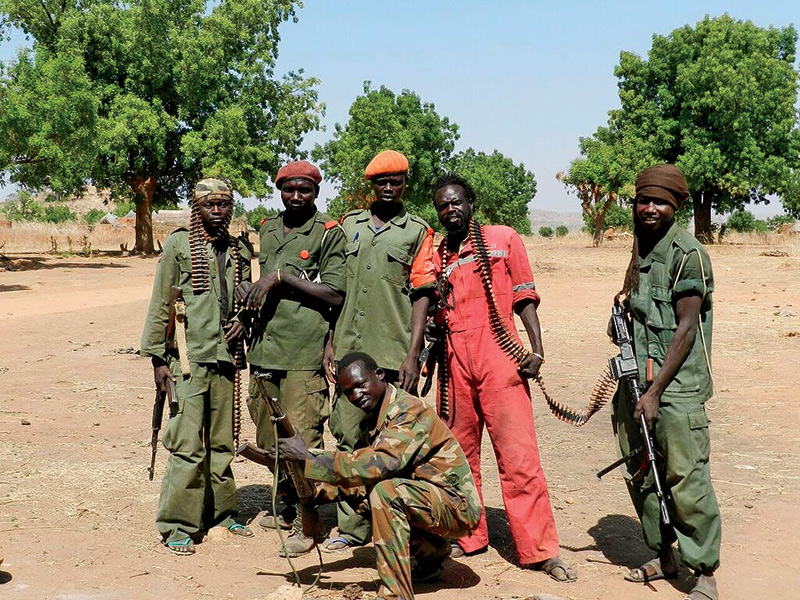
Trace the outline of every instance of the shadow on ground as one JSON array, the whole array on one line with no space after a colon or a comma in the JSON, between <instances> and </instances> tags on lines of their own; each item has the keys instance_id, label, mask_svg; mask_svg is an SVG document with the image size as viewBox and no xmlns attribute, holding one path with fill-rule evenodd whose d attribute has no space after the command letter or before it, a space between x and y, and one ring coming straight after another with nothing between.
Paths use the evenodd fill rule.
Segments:
<instances>
[{"instance_id":1,"label":"shadow on ground","mask_svg":"<svg viewBox=\"0 0 800 600\"><path fill-rule=\"evenodd\" d=\"M2 266L9 271L31 271L57 269L109 269L128 268L127 265L117 263L91 262L91 259L87 259L86 262L67 262L55 255L51 257L41 257L41 256L21 258L16 258L7 255L6 260L2 261ZM122 257L122 252L93 252L93 258L108 257Z\"/></svg>"}]
</instances>

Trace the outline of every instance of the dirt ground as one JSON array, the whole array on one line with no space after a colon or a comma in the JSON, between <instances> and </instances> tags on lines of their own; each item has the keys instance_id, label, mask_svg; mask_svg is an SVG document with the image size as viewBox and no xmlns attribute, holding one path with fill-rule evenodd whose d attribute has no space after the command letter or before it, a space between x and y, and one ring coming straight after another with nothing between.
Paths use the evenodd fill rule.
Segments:
<instances>
[{"instance_id":1,"label":"dirt ground","mask_svg":"<svg viewBox=\"0 0 800 600\"><path fill-rule=\"evenodd\" d=\"M10 599L109 600L153 597L263 599L292 580L288 563L277 557L278 535L255 528L256 538L246 539L213 531L193 557L174 557L161 546L153 522L167 452L159 449L155 482L147 481L153 388L150 364L136 354L157 259L106 254L93 257L8 254L0 278L0 558L0 596ZM786 247L787 256L763 256L764 245L724 245L711 248L716 280L713 358L720 398L712 402L712 472L723 520L722 566L718 572L721 599L800 598L800 468L798 388L800 380L800 253L797 245ZM537 390L533 396L539 442L561 540L563 557L579 571L578 583L561 585L541 574L516 567L490 446L485 445L484 487L493 544L487 554L448 562L442 583L418 586L418 597L441 600L526 598L541 592L571 599L681 599L692 585L691 577L645 586L624 582L622 572L650 557L619 474L612 473L599 483L593 473L616 457L606 408L580 431L554 420ZM591 387L614 348L604 336L612 296L619 287L629 251L624 240L591 250L581 238L559 243L538 238L527 243L543 302L540 308L547 359L543 374L553 396L576 407L585 405ZM357 582L373 598L377 585L371 546L350 552L324 555L324 573L313 598L342 598L345 585ZM254 464L237 460L234 465L243 517L252 521L266 506L267 474ZM295 559L304 584L313 581L317 555ZM253 427L245 415L244 437L253 437Z\"/></svg>"}]
</instances>

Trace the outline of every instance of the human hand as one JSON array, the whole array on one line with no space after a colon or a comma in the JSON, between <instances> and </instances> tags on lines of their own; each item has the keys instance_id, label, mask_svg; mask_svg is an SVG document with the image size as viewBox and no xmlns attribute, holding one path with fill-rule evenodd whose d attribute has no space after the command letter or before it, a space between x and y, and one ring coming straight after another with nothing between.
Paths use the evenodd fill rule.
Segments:
<instances>
[{"instance_id":1,"label":"human hand","mask_svg":"<svg viewBox=\"0 0 800 600\"><path fill-rule=\"evenodd\" d=\"M298 432L292 438L278 438L277 442L278 456L280 460L294 460L303 461L313 456L308 451L306 444ZM270 460L274 461L275 457L275 446L267 450Z\"/></svg>"},{"instance_id":2,"label":"human hand","mask_svg":"<svg viewBox=\"0 0 800 600\"><path fill-rule=\"evenodd\" d=\"M326 380L331 384L336 384L336 367L334 359L335 357L335 350L331 340L326 343L324 350L323 364Z\"/></svg>"},{"instance_id":3,"label":"human hand","mask_svg":"<svg viewBox=\"0 0 800 600\"><path fill-rule=\"evenodd\" d=\"M246 303L247 297L253 286L253 283L249 281L242 281L236 288L234 292L234 297L238 303L242 304Z\"/></svg>"},{"instance_id":4,"label":"human hand","mask_svg":"<svg viewBox=\"0 0 800 600\"><path fill-rule=\"evenodd\" d=\"M642 414L644 414L648 429L652 429L657 417L658 410L660 402L660 397L651 387L642 395L638 403L636 404L633 415L637 422L639 421Z\"/></svg>"},{"instance_id":5,"label":"human hand","mask_svg":"<svg viewBox=\"0 0 800 600\"><path fill-rule=\"evenodd\" d=\"M518 372L521 377L531 379L537 376L543 363L543 359L536 355L531 353L522 360L518 367Z\"/></svg>"},{"instance_id":6,"label":"human hand","mask_svg":"<svg viewBox=\"0 0 800 600\"><path fill-rule=\"evenodd\" d=\"M168 366L164 365L154 367L154 379L156 388L160 392L166 392L166 382L169 378L174 384L175 378Z\"/></svg>"},{"instance_id":7,"label":"human hand","mask_svg":"<svg viewBox=\"0 0 800 600\"><path fill-rule=\"evenodd\" d=\"M418 358L408 354L399 369L398 384L400 388L414 395L417 395L417 389L420 373Z\"/></svg>"},{"instance_id":8,"label":"human hand","mask_svg":"<svg viewBox=\"0 0 800 600\"><path fill-rule=\"evenodd\" d=\"M244 333L244 327L239 321L232 321L223 326L223 330L225 333L225 338L226 344L230 346L241 338Z\"/></svg>"},{"instance_id":9,"label":"human hand","mask_svg":"<svg viewBox=\"0 0 800 600\"><path fill-rule=\"evenodd\" d=\"M279 284L278 276L276 271L272 271L260 277L258 281L252 285L247 295L245 302L245 306L250 309L259 310L267 294Z\"/></svg>"}]
</instances>

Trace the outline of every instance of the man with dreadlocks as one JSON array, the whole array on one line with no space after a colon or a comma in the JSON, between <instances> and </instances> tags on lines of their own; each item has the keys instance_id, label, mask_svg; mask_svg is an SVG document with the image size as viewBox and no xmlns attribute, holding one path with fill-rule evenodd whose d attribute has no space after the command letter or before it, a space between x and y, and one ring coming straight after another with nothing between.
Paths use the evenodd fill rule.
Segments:
<instances>
[{"instance_id":1,"label":"man with dreadlocks","mask_svg":"<svg viewBox=\"0 0 800 600\"><path fill-rule=\"evenodd\" d=\"M540 329L536 308L539 302L525 248L520 236L510 227L478 225L473 218L474 192L470 184L457 175L447 174L440 177L435 186L434 204L447 235L434 255L434 263L439 280L437 304L446 344L439 366L439 411L464 449L479 491L481 482L480 449L484 423L489 432L497 460L505 508L520 564L545 572L556 581L569 582L576 580L576 574L559 557L559 543L545 478L541 467L527 379L535 377L544 359ZM489 541L485 515L476 531L453 546L454 555L471 555L485 551ZM521 347L514 323L514 312L519 316L528 334L532 351L517 363L508 354L512 347Z\"/></svg>"},{"instance_id":2,"label":"man with dreadlocks","mask_svg":"<svg viewBox=\"0 0 800 600\"><path fill-rule=\"evenodd\" d=\"M157 390L165 391L167 378L174 381L178 398L178 407L166 426L162 440L170 454L163 479L156 523L166 545L174 554L187 555L195 552L194 542L210 527L221 525L235 535L252 536L252 531L235 521L238 513L236 489L231 466L234 450L234 410L233 397L236 349L245 331L234 309L234 291L236 283L250 278L251 249L244 238L236 239L229 235L228 228L233 210L233 194L225 183L216 179L204 179L196 185L193 196L190 229L180 228L167 237L158 267L141 344L141 356L151 356ZM185 345L180 339L177 345L189 356L180 356L164 338L170 311L170 290L174 285L180 288L185 306Z\"/></svg>"},{"instance_id":3,"label":"man with dreadlocks","mask_svg":"<svg viewBox=\"0 0 800 600\"><path fill-rule=\"evenodd\" d=\"M315 205L322 176L318 168L304 160L285 164L277 173L275 182L286 210L262 223L260 231L260 279L254 284L244 281L235 291L242 304L257 313L247 355L251 373L248 407L257 428L256 438L259 447L266 449L274 444L273 424L254 377L261 374L266 393L279 400L290 421L310 448L323 448L323 424L329 413L328 386L322 372L323 352L330 325L331 308L342 304L345 285L344 260L344 233L337 221L318 211ZM279 515L266 514L259 523L264 528L280 527L294 529L285 544L285 551L292 557L314 548L314 539L303 534L301 506L290 500Z\"/></svg>"},{"instance_id":4,"label":"man with dreadlocks","mask_svg":"<svg viewBox=\"0 0 800 600\"><path fill-rule=\"evenodd\" d=\"M663 458L670 525L663 524L652 475L642 476L642 454L635 453L627 463L625 473L627 486L642 524L645 541L659 555L626 574L626 579L637 582L676 577L679 568L671 546L677 540L681 563L694 570L697 580L688 600L717 600L717 591L714 573L719 564L721 521L709 469L710 443L705 403L713 391L710 366L713 276L708 253L694 237L675 223L675 213L689 196L688 186L681 172L674 165L660 164L642 171L637 177L634 207L634 245L623 288L618 296L632 322L634 346L641 380L646 381L648 363L653 365L652 381L635 407L625 386L620 385L613 403L613 424L624 456L643 444L639 422L642 413L652 430L655 443Z\"/></svg>"}]
</instances>

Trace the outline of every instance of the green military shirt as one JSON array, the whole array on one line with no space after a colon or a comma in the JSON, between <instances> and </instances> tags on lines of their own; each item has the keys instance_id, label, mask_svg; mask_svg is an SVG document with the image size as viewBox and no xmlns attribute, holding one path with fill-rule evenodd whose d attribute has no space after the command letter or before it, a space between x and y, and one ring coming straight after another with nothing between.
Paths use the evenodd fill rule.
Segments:
<instances>
[{"instance_id":1,"label":"green military shirt","mask_svg":"<svg viewBox=\"0 0 800 600\"><path fill-rule=\"evenodd\" d=\"M180 286L186 305L186 335L189 361L198 363L234 362L225 341L223 327L226 323L223 316L232 314L235 269L230 250L226 250L226 263L225 282L220 282L218 265L211 243L207 243L207 252L209 267L210 290L206 293L194 295L191 278L192 268L188 229L178 229L167 237L157 270L150 304L142 337L140 355L158 357L166 361L167 356L165 334L170 311L169 300L171 286ZM249 280L252 251L243 241L239 240L239 251L242 262L242 280ZM227 307L221 307L221 284L227 287Z\"/></svg>"},{"instance_id":2,"label":"green military shirt","mask_svg":"<svg viewBox=\"0 0 800 600\"><path fill-rule=\"evenodd\" d=\"M410 340L412 307L411 296L414 292L433 287L435 283L433 267L433 230L420 218L410 215L404 209L377 231L369 209L349 212L341 222L346 236L346 263L347 291L341 314L336 324L335 347L337 361L354 350L370 354L381 368L398 370L407 354Z\"/></svg>"},{"instance_id":3,"label":"green military shirt","mask_svg":"<svg viewBox=\"0 0 800 600\"><path fill-rule=\"evenodd\" d=\"M662 394L662 402L706 401L713 393L709 370L711 346L713 273L707 251L690 233L674 223L666 234L645 257L639 257L639 289L631 295L630 304L633 321L634 342L641 380L644 381L646 358L653 358L658 373L665 359L667 350L677 328L676 300L686 292L696 292L703 298L700 314L700 323L690 352L676 375Z\"/></svg>"},{"instance_id":4,"label":"green military shirt","mask_svg":"<svg viewBox=\"0 0 800 600\"><path fill-rule=\"evenodd\" d=\"M380 481L393 478L413 479L428 482L465 501L475 523L480 517L481 503L469 465L462 449L452 433L432 408L416 397L389 385L379 410L375 428L368 435L368 446L352 452L320 451L315 458L306 460L304 473L307 478L344 488L371 487ZM337 491L322 485L318 491L319 496L330 500L335 498Z\"/></svg>"},{"instance_id":5,"label":"green military shirt","mask_svg":"<svg viewBox=\"0 0 800 600\"><path fill-rule=\"evenodd\" d=\"M286 286L282 286L268 295L254 328L254 337L246 354L249 363L265 369L288 370L318 370L322 366L325 337L329 327L330 307ZM265 222L261 227L259 261L261 275L277 270L326 285L339 294L345 292L344 233L336 221L317 211L305 224L284 234L283 213Z\"/></svg>"}]
</instances>

